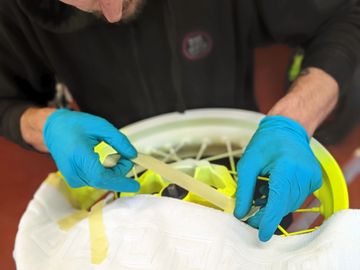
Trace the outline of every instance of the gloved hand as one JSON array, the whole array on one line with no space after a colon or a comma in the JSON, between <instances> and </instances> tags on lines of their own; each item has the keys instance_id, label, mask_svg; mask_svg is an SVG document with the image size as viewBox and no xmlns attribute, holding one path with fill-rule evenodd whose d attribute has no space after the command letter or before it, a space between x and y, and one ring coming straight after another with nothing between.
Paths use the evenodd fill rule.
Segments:
<instances>
[{"instance_id":1,"label":"gloved hand","mask_svg":"<svg viewBox=\"0 0 360 270\"><path fill-rule=\"evenodd\" d=\"M137 153L135 149L130 143L126 136L121 133L111 124L103 118L80 112L75 112L64 109L60 109L51 114L46 121L43 131L44 141L58 168L65 178L71 187L75 187L90 186L102 189L123 192L136 192L139 188L139 183L131 179L124 177L131 169L133 165L129 159L136 157ZM101 165L98 154L93 151L95 146L102 141L104 141L113 147L122 157L114 168L106 168Z\"/></svg>"},{"instance_id":2,"label":"gloved hand","mask_svg":"<svg viewBox=\"0 0 360 270\"><path fill-rule=\"evenodd\" d=\"M320 166L309 145L309 139L305 130L300 124L289 118L281 116L267 116L260 123L259 127L247 147L243 156L239 161L237 165L238 181L236 196L236 204L234 214L239 219L246 215L252 203L256 180L259 175L269 175L269 193L266 205L258 214L249 220L249 223L259 227L259 239L262 241L267 241L271 238L280 222L284 216L300 207L309 194L321 187L322 181L322 174Z\"/></svg>"}]
</instances>

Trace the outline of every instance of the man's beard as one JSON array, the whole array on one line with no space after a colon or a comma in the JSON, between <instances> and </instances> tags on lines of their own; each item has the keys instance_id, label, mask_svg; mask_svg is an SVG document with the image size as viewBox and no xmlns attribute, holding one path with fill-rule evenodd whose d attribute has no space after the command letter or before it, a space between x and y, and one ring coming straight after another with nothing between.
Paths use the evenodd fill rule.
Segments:
<instances>
[{"instance_id":1,"label":"man's beard","mask_svg":"<svg viewBox=\"0 0 360 270\"><path fill-rule=\"evenodd\" d=\"M136 19L143 9L146 3L146 0L123 0L123 3L122 16L119 22L115 23L118 24L130 22ZM104 18L102 19L107 20L101 12L94 12L93 14L97 17Z\"/></svg>"},{"instance_id":2,"label":"man's beard","mask_svg":"<svg viewBox=\"0 0 360 270\"><path fill-rule=\"evenodd\" d=\"M134 20L141 12L146 2L146 0L124 0L123 9L122 21L124 22L128 22Z\"/></svg>"}]
</instances>

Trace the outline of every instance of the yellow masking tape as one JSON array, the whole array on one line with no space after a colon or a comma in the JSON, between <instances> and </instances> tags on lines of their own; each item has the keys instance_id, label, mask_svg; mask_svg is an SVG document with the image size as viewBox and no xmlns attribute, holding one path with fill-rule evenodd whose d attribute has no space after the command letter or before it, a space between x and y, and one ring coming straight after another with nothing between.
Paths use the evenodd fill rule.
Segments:
<instances>
[{"instance_id":1,"label":"yellow masking tape","mask_svg":"<svg viewBox=\"0 0 360 270\"><path fill-rule=\"evenodd\" d=\"M92 207L90 212L83 210L79 210L62 219L57 222L60 228L65 231L68 231L72 228L78 223L86 218L89 218L90 241L91 257L91 262L94 264L99 264L105 260L107 256L108 252L108 241L103 220L102 210L105 204L105 200L101 200ZM50 185L57 189L68 201L74 208L79 208L79 203L76 197L71 196L70 188L66 183L60 173L51 173L44 182Z\"/></svg>"},{"instance_id":2,"label":"yellow masking tape","mask_svg":"<svg viewBox=\"0 0 360 270\"><path fill-rule=\"evenodd\" d=\"M76 198L72 197L70 191L69 193L69 188L65 181L63 179L60 173L58 171L57 173L53 173L49 174L45 181L45 183L46 183L52 186L60 192L67 200L71 205L73 207L78 209L79 208L79 204Z\"/></svg>"},{"instance_id":3,"label":"yellow masking tape","mask_svg":"<svg viewBox=\"0 0 360 270\"><path fill-rule=\"evenodd\" d=\"M99 264L103 262L107 257L109 243L106 234L105 226L103 221L103 217L102 210L105 205L105 200L100 201L92 207L90 212L83 210L79 210L68 216L58 221L58 224L61 229L65 231L68 231L78 223L87 217L89 220L90 243L91 259L92 264Z\"/></svg>"},{"instance_id":4,"label":"yellow masking tape","mask_svg":"<svg viewBox=\"0 0 360 270\"><path fill-rule=\"evenodd\" d=\"M103 218L102 210L106 202L103 200L94 205L91 209L89 216L90 241L91 255L91 262L94 264L99 264L103 262L106 258L108 253L108 246L109 246L104 223Z\"/></svg>"},{"instance_id":5,"label":"yellow masking tape","mask_svg":"<svg viewBox=\"0 0 360 270\"><path fill-rule=\"evenodd\" d=\"M108 191L86 186L78 188L72 188L68 185L66 181L59 171L56 173L50 173L45 182L46 183L52 186L60 192L66 199L72 207L76 209L87 210L96 202L103 197L108 193Z\"/></svg>"},{"instance_id":6,"label":"yellow masking tape","mask_svg":"<svg viewBox=\"0 0 360 270\"><path fill-rule=\"evenodd\" d=\"M61 230L68 231L79 222L84 219L88 217L89 214L90 213L84 210L79 210L68 216L62 219L57 222Z\"/></svg>"},{"instance_id":7,"label":"yellow masking tape","mask_svg":"<svg viewBox=\"0 0 360 270\"><path fill-rule=\"evenodd\" d=\"M132 161L135 163L146 169L149 169L157 173L165 178L169 181L176 184L181 187L207 200L222 209L226 212L232 213L234 209L235 203L235 199L225 195L219 192L215 189L202 182L195 179L184 173L173 168L165 163L154 158L150 156L139 153L138 152L138 156Z\"/></svg>"}]
</instances>

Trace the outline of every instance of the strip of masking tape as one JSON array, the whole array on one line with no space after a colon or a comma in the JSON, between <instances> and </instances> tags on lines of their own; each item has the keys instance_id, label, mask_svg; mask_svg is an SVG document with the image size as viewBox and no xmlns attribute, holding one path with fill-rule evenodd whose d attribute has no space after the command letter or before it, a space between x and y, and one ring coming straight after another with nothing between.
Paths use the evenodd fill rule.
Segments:
<instances>
[{"instance_id":1,"label":"strip of masking tape","mask_svg":"<svg viewBox=\"0 0 360 270\"><path fill-rule=\"evenodd\" d=\"M52 186L57 190L65 197L72 207L77 208L79 208L79 204L76 199L72 197L70 191L69 193L69 188L65 182L65 181L59 171L55 173L52 173L48 175L49 176L45 179L45 183L46 183Z\"/></svg>"},{"instance_id":2,"label":"strip of masking tape","mask_svg":"<svg viewBox=\"0 0 360 270\"><path fill-rule=\"evenodd\" d=\"M197 188L200 190L204 188L203 192L203 196L199 195L204 199L210 201L208 194L209 188L211 189L210 191L213 196L218 203L212 202L226 212L233 213L235 204L235 199L229 197L222 193L218 192L214 193L215 189L213 189L199 181L181 172L174 169L170 166L150 156L145 155L139 153L137 158L133 161L141 167L145 169L151 170L164 177L167 178L164 174L163 166L165 166L171 170L167 175L172 177L168 181L175 183L191 192L195 193L193 190L193 186L196 185L196 186L201 185ZM106 153L103 162L106 164L111 164L110 168L120 160L120 156L117 152L110 149L109 151L105 151ZM246 221L250 218L256 215L260 211L260 207L256 206L252 206L246 216L244 216L240 221ZM189 189L181 185L181 184L173 174L174 171L180 173L184 176L188 178L187 181ZM156 164L160 164L160 168L156 171L154 171ZM262 177L261 181L262 180L268 180L270 179Z\"/></svg>"},{"instance_id":3,"label":"strip of masking tape","mask_svg":"<svg viewBox=\"0 0 360 270\"><path fill-rule=\"evenodd\" d=\"M89 221L90 237L91 259L92 264L101 264L107 257L109 244L107 239L105 227L103 219L103 212L102 210L105 205L105 201L103 200L96 204L91 208L91 212L89 214Z\"/></svg>"},{"instance_id":4,"label":"strip of masking tape","mask_svg":"<svg viewBox=\"0 0 360 270\"><path fill-rule=\"evenodd\" d=\"M89 212L88 212L84 210L79 210L62 219L61 219L57 222L61 230L66 231L66 232L70 230L78 223L89 216Z\"/></svg>"},{"instance_id":5,"label":"strip of masking tape","mask_svg":"<svg viewBox=\"0 0 360 270\"><path fill-rule=\"evenodd\" d=\"M105 226L103 220L102 210L105 204L105 200L101 200L92 207L90 212L83 210L79 210L62 219L57 222L60 228L65 231L68 231L85 218L89 218L90 241L91 257L91 262L94 264L99 264L104 261L107 257L109 243L106 234ZM74 208L78 208L78 203L75 198L72 197L69 191L69 188L63 179L62 175L59 172L50 174L44 182L52 186L60 192L68 201Z\"/></svg>"},{"instance_id":6,"label":"strip of masking tape","mask_svg":"<svg viewBox=\"0 0 360 270\"><path fill-rule=\"evenodd\" d=\"M146 169L149 169L157 173L171 182L176 184L181 187L207 200L225 211L229 213L233 213L235 205L235 199L225 195L219 192L215 189L200 181L180 171L173 168L165 163L150 156L139 153L138 152L138 156L132 161L135 163Z\"/></svg>"},{"instance_id":7,"label":"strip of masking tape","mask_svg":"<svg viewBox=\"0 0 360 270\"><path fill-rule=\"evenodd\" d=\"M90 243L91 261L94 264L100 264L107 258L109 245L104 223L102 210L105 205L105 200L100 201L92 207L90 212L83 210L79 210L68 216L58 221L59 228L65 231L68 231L81 221L87 217L89 221Z\"/></svg>"}]
</instances>

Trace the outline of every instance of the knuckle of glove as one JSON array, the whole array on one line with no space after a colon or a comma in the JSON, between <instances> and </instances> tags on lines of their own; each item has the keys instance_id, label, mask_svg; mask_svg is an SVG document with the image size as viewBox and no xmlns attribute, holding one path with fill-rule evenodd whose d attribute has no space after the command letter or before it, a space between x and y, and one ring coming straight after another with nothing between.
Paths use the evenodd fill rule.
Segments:
<instances>
[{"instance_id":1,"label":"knuckle of glove","mask_svg":"<svg viewBox=\"0 0 360 270\"><path fill-rule=\"evenodd\" d=\"M315 157L315 156L312 155L309 157L304 156L304 161L299 164L298 169L300 170L302 178L307 180L308 181L310 186L309 188L310 192L313 192L322 186L322 172L321 167L318 161Z\"/></svg>"},{"instance_id":2,"label":"knuckle of glove","mask_svg":"<svg viewBox=\"0 0 360 270\"><path fill-rule=\"evenodd\" d=\"M322 185L322 172L319 162L318 164L318 161L313 170L313 173L311 177L311 192L313 192L320 188Z\"/></svg>"}]
</instances>

